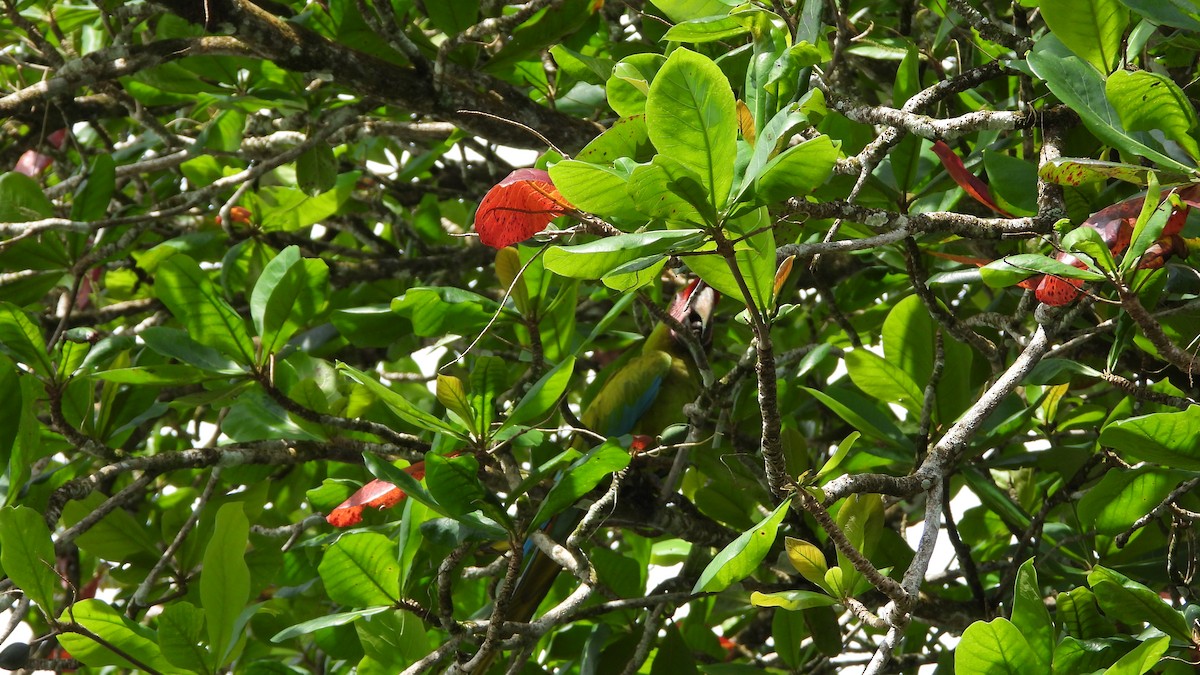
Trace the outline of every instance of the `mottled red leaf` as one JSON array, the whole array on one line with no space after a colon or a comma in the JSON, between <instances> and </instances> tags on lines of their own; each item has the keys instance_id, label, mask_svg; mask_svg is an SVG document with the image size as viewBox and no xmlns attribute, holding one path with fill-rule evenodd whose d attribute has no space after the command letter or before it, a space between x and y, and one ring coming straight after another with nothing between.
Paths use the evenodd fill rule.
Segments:
<instances>
[{"instance_id":1,"label":"mottled red leaf","mask_svg":"<svg viewBox=\"0 0 1200 675\"><path fill-rule=\"evenodd\" d=\"M35 178L47 169L53 162L53 158L35 150L27 150L19 157L17 162L14 166L13 171ZM63 128L51 133L45 140L55 148L61 148L65 141L67 129Z\"/></svg>"},{"instance_id":2,"label":"mottled red leaf","mask_svg":"<svg viewBox=\"0 0 1200 675\"><path fill-rule=\"evenodd\" d=\"M335 527L349 527L361 522L364 508L371 507L382 510L396 505L407 496L405 492L390 482L374 479L365 485L329 513L326 518L327 522ZM421 461L406 467L404 471L417 480L421 480L425 474L425 463Z\"/></svg>"},{"instance_id":3,"label":"mottled red leaf","mask_svg":"<svg viewBox=\"0 0 1200 675\"><path fill-rule=\"evenodd\" d=\"M480 204L475 217L475 228L483 244L498 249L518 243L543 230L549 222L558 216L573 212L574 208L555 188L547 172L536 169L520 169L511 173L486 194Z\"/></svg>"},{"instance_id":4,"label":"mottled red leaf","mask_svg":"<svg viewBox=\"0 0 1200 675\"><path fill-rule=\"evenodd\" d=\"M1013 216L998 205L992 197L989 186L969 171L955 152L944 142L939 140L935 142L932 149L939 158L953 180L978 202L1003 216L1011 218Z\"/></svg>"},{"instance_id":5,"label":"mottled red leaf","mask_svg":"<svg viewBox=\"0 0 1200 675\"><path fill-rule=\"evenodd\" d=\"M1074 300L1079 294L1083 284L1083 279L1066 279L1050 275L1044 275L1036 287L1035 296L1040 302L1053 306L1063 306ZM1082 269L1086 268L1086 264L1069 254L1061 253L1056 257L1060 261Z\"/></svg>"}]
</instances>

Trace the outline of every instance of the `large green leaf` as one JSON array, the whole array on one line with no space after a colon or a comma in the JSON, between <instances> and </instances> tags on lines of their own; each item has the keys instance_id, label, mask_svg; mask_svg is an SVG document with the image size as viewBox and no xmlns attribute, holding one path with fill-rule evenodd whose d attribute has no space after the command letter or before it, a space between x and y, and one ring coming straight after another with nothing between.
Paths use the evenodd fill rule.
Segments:
<instances>
[{"instance_id":1,"label":"large green leaf","mask_svg":"<svg viewBox=\"0 0 1200 675\"><path fill-rule=\"evenodd\" d=\"M1056 642L1056 633L1044 601L1032 558L1023 563L1018 570L1014 591L1014 597L1011 620L1024 636L1044 670L1049 667L1053 659L1053 649Z\"/></svg>"},{"instance_id":2,"label":"large green leaf","mask_svg":"<svg viewBox=\"0 0 1200 675\"><path fill-rule=\"evenodd\" d=\"M113 157L109 154L100 154L93 160L84 178L77 189L72 204L71 219L85 221L100 220L107 215L109 204L115 190L116 173Z\"/></svg>"},{"instance_id":3,"label":"large green leaf","mask_svg":"<svg viewBox=\"0 0 1200 675\"><path fill-rule=\"evenodd\" d=\"M1078 504L1079 519L1082 524L1095 527L1098 533L1111 536L1127 530L1139 518L1150 512L1174 489L1191 476L1188 472L1164 469L1159 467L1140 467L1127 471L1114 469L1106 472L1100 483L1088 490Z\"/></svg>"},{"instance_id":4,"label":"large green leaf","mask_svg":"<svg viewBox=\"0 0 1200 675\"><path fill-rule=\"evenodd\" d=\"M343 606L359 608L394 605L400 599L399 578L399 564L396 557L396 544L380 533L369 532L350 534L342 537L326 550L318 567L321 579L330 598Z\"/></svg>"},{"instance_id":5,"label":"large green leaf","mask_svg":"<svg viewBox=\"0 0 1200 675\"><path fill-rule=\"evenodd\" d=\"M838 144L825 134L807 140L788 149L770 161L764 168L755 188L755 196L759 204L773 204L794 197L800 197L814 190L830 178L839 153Z\"/></svg>"},{"instance_id":6,"label":"large green leaf","mask_svg":"<svg viewBox=\"0 0 1200 675\"><path fill-rule=\"evenodd\" d=\"M58 636L59 641L72 657L93 668L112 666L145 671L141 667L148 667L163 673L174 673L179 672L164 656L158 644L154 631L123 616L105 602L95 599L87 599L78 602L66 609L58 619L63 622L75 622L98 636L127 655L137 660L135 664L93 639L77 633L63 633Z\"/></svg>"},{"instance_id":7,"label":"large green leaf","mask_svg":"<svg viewBox=\"0 0 1200 675\"><path fill-rule=\"evenodd\" d=\"M477 510L485 497L485 491L478 478L479 464L474 455L468 454L451 457L431 453L426 455L426 484L430 493L451 517L459 517Z\"/></svg>"},{"instance_id":8,"label":"large green leaf","mask_svg":"<svg viewBox=\"0 0 1200 675\"><path fill-rule=\"evenodd\" d=\"M221 665L227 663L233 649L242 636L235 632L235 627L249 599L250 589L250 573L245 557L249 534L249 523L241 502L231 502L222 505L217 514L212 537L205 550L199 585L201 599L206 620L206 629L215 662Z\"/></svg>"},{"instance_id":9,"label":"large green leaf","mask_svg":"<svg viewBox=\"0 0 1200 675\"><path fill-rule=\"evenodd\" d=\"M1148 639L1144 641L1104 671L1103 675L1143 675L1156 666L1169 648L1171 640L1169 636L1160 636L1160 637Z\"/></svg>"},{"instance_id":10,"label":"large green leaf","mask_svg":"<svg viewBox=\"0 0 1200 675\"><path fill-rule=\"evenodd\" d=\"M1100 273L1085 269L1081 269L1050 257L1037 254L1016 254L989 263L981 269L982 279L990 287L1004 287L1014 285L1027 278L1036 274L1048 274L1068 279L1081 279L1087 281L1102 281L1105 277Z\"/></svg>"},{"instance_id":11,"label":"large green leaf","mask_svg":"<svg viewBox=\"0 0 1200 675\"><path fill-rule=\"evenodd\" d=\"M954 652L955 675L1024 675L1045 672L1045 664L1040 662L1021 631L1007 619L999 618L989 622L976 621L967 628Z\"/></svg>"},{"instance_id":12,"label":"large green leaf","mask_svg":"<svg viewBox=\"0 0 1200 675\"><path fill-rule=\"evenodd\" d=\"M1145 132L1160 131L1169 139L1177 143L1194 158L1200 158L1200 148L1191 133L1197 127L1197 115L1186 95L1174 81L1162 75L1146 71L1131 71L1118 70L1107 78L1105 90L1108 100L1118 114L1124 128L1131 132Z\"/></svg>"},{"instance_id":13,"label":"large green leaf","mask_svg":"<svg viewBox=\"0 0 1200 675\"><path fill-rule=\"evenodd\" d=\"M1146 622L1174 638L1186 642L1191 642L1191 630L1182 613L1169 606L1155 591L1114 571L1098 565L1088 575L1088 582L1106 615L1115 620L1135 625Z\"/></svg>"},{"instance_id":14,"label":"large green leaf","mask_svg":"<svg viewBox=\"0 0 1200 675\"><path fill-rule=\"evenodd\" d=\"M548 414L561 398L568 387L575 365L575 357L571 356L565 359L544 375L531 387L514 407L501 425L501 429L514 425L536 422Z\"/></svg>"},{"instance_id":15,"label":"large green leaf","mask_svg":"<svg viewBox=\"0 0 1200 675\"><path fill-rule=\"evenodd\" d=\"M203 642L205 616L203 611L186 600L165 605L158 621L157 641L165 659L175 666L194 672L203 673L211 672L212 659Z\"/></svg>"},{"instance_id":16,"label":"large green leaf","mask_svg":"<svg viewBox=\"0 0 1200 675\"><path fill-rule=\"evenodd\" d=\"M1041 4L1041 14L1052 33L1075 54L1104 74L1112 72L1119 56L1124 32L1129 19L1127 10L1119 0L1054 0Z\"/></svg>"},{"instance_id":17,"label":"large green leaf","mask_svg":"<svg viewBox=\"0 0 1200 675\"><path fill-rule=\"evenodd\" d=\"M467 290L451 287L416 287L408 290L401 296L391 302L392 311L409 319L416 334L423 337L436 336L440 337L449 333L477 335L489 323L499 310L504 317L512 310L501 310L499 304L493 300Z\"/></svg>"},{"instance_id":18,"label":"large green leaf","mask_svg":"<svg viewBox=\"0 0 1200 675\"><path fill-rule=\"evenodd\" d=\"M724 590L734 583L752 574L760 565L774 543L779 525L791 503L789 499L780 504L765 518L752 528L744 532L726 547L709 563L692 589L692 593L705 592L718 592Z\"/></svg>"},{"instance_id":19,"label":"large green leaf","mask_svg":"<svg viewBox=\"0 0 1200 675\"><path fill-rule=\"evenodd\" d=\"M154 288L158 297L184 326L191 338L199 343L216 349L240 363L248 365L254 361L255 349L243 320L220 294L207 275L191 257L183 254L176 254L159 264Z\"/></svg>"},{"instance_id":20,"label":"large green leaf","mask_svg":"<svg viewBox=\"0 0 1200 675\"><path fill-rule=\"evenodd\" d=\"M53 544L44 519L37 511L23 506L0 508L0 566L11 581L46 613L52 614L56 605L54 599L59 580L55 567L56 558Z\"/></svg>"},{"instance_id":21,"label":"large green leaf","mask_svg":"<svg viewBox=\"0 0 1200 675\"><path fill-rule=\"evenodd\" d=\"M698 230L657 230L642 233L618 235L575 246L554 246L549 248L544 257L545 268L566 277L584 279L598 279L618 268L637 259L656 255L664 257L677 250L686 250L700 241L703 237Z\"/></svg>"},{"instance_id":22,"label":"large green leaf","mask_svg":"<svg viewBox=\"0 0 1200 675\"><path fill-rule=\"evenodd\" d=\"M45 339L39 329L20 308L7 302L0 301L0 351L8 354L18 361L28 366L41 376L50 377L54 371L44 345Z\"/></svg>"},{"instance_id":23,"label":"large green leaf","mask_svg":"<svg viewBox=\"0 0 1200 675\"><path fill-rule=\"evenodd\" d=\"M1146 145L1132 136L1121 124L1120 117L1107 99L1104 79L1095 69L1071 54L1059 40L1052 35L1037 41L1028 58L1028 63L1038 77L1042 78L1053 93L1080 116L1088 130L1103 142L1125 153L1146 158L1169 170L1190 173L1193 169Z\"/></svg>"},{"instance_id":24,"label":"large green leaf","mask_svg":"<svg viewBox=\"0 0 1200 675\"><path fill-rule=\"evenodd\" d=\"M718 66L706 57L685 49L677 49L670 56L651 84L646 105L647 124L650 138L659 152L667 155L699 173L701 185L709 192L709 202L717 212L723 209L729 197L733 179L733 159L736 155L737 122L733 92L728 81Z\"/></svg>"},{"instance_id":25,"label":"large green leaf","mask_svg":"<svg viewBox=\"0 0 1200 675\"><path fill-rule=\"evenodd\" d=\"M1105 426L1100 435L1100 443L1132 458L1161 464L1165 466L1192 471L1200 471L1200 406L1193 405L1182 411L1155 413L1117 421Z\"/></svg>"},{"instance_id":26,"label":"large green leaf","mask_svg":"<svg viewBox=\"0 0 1200 675\"><path fill-rule=\"evenodd\" d=\"M328 290L328 268L323 260L301 258L298 246L289 246L282 251L265 266L254 287L250 300L250 310L262 347L263 359L280 351L300 327L320 316L326 306Z\"/></svg>"},{"instance_id":27,"label":"large green leaf","mask_svg":"<svg viewBox=\"0 0 1200 675\"><path fill-rule=\"evenodd\" d=\"M644 220L642 213L627 192L628 174L615 167L575 160L567 160L555 164L549 172L554 185L568 202L583 211L593 213L605 219Z\"/></svg>"},{"instance_id":28,"label":"large green leaf","mask_svg":"<svg viewBox=\"0 0 1200 675\"><path fill-rule=\"evenodd\" d=\"M628 466L630 461L629 451L617 439L612 439L591 450L565 469L541 504L537 513L532 521L535 527L541 526L546 520L571 505L594 488L607 476Z\"/></svg>"},{"instance_id":29,"label":"large green leaf","mask_svg":"<svg viewBox=\"0 0 1200 675\"><path fill-rule=\"evenodd\" d=\"M448 434L465 439L463 431L443 420L417 407L405 397L389 388L373 377L341 362L337 367L363 386L403 420L425 430Z\"/></svg>"},{"instance_id":30,"label":"large green leaf","mask_svg":"<svg viewBox=\"0 0 1200 675\"><path fill-rule=\"evenodd\" d=\"M919 414L923 404L923 392L912 376L893 362L865 349L857 349L846 352L844 360L851 379L859 389L881 402L898 404L907 409L910 413Z\"/></svg>"}]
</instances>

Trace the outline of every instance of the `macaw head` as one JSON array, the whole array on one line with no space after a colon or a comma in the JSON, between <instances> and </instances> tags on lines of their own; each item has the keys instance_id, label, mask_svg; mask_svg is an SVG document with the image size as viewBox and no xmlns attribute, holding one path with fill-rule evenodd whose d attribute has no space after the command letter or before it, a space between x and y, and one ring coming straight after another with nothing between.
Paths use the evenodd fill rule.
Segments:
<instances>
[{"instance_id":1,"label":"macaw head","mask_svg":"<svg viewBox=\"0 0 1200 675\"><path fill-rule=\"evenodd\" d=\"M668 311L670 315L695 335L706 348L712 342L712 328L711 319L720 296L715 290L697 278L676 295Z\"/></svg>"}]
</instances>

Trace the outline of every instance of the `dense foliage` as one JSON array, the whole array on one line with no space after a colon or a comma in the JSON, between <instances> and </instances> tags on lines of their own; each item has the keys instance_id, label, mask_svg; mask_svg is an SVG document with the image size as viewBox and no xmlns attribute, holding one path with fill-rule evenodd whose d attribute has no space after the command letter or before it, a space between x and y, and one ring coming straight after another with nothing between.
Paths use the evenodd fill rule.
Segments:
<instances>
[{"instance_id":1,"label":"dense foliage","mask_svg":"<svg viewBox=\"0 0 1200 675\"><path fill-rule=\"evenodd\" d=\"M0 666L169 673L626 672L866 672L1057 673L1193 673L1200 440L1196 350L1200 281L1186 258L1198 158L1195 82L1200 78L1200 5L1186 0L784 0L744 4L731 0L354 0L160 0L156 2L5 0L0 26L0 320L1 596L30 648L6 633ZM666 321L696 393L657 438L603 437L582 427L609 376L634 363L654 325ZM708 345L662 309L696 275L721 294ZM521 597L526 561L541 556L562 568L545 598ZM471 234L483 195L535 155L538 172L520 173L491 198L478 224L494 251Z\"/></svg>"}]
</instances>

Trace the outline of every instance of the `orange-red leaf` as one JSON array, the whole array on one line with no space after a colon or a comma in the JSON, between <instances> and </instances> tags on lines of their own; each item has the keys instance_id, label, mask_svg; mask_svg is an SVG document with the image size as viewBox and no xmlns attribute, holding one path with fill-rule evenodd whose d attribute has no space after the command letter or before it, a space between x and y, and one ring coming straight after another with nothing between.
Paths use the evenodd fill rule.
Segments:
<instances>
[{"instance_id":1,"label":"orange-red leaf","mask_svg":"<svg viewBox=\"0 0 1200 675\"><path fill-rule=\"evenodd\" d=\"M536 169L520 169L511 173L486 194L480 204L475 217L475 228L483 244L493 248L500 249L525 240L544 229L549 222L559 216L572 212L574 208L555 188L547 172Z\"/></svg>"},{"instance_id":2,"label":"orange-red leaf","mask_svg":"<svg viewBox=\"0 0 1200 675\"><path fill-rule=\"evenodd\" d=\"M954 151L944 142L939 140L935 142L932 148L953 180L977 201L999 214L1009 218L1014 217L998 205L992 197L989 187L967 169L962 161Z\"/></svg>"},{"instance_id":3,"label":"orange-red leaf","mask_svg":"<svg viewBox=\"0 0 1200 675\"><path fill-rule=\"evenodd\" d=\"M1045 274L1041 279L1036 288L1035 297L1042 303L1053 306L1062 306L1068 304L1078 296L1084 280L1078 279L1067 279ZM1070 254L1063 253L1058 256L1058 260L1081 269L1087 268L1085 264Z\"/></svg>"},{"instance_id":4,"label":"orange-red leaf","mask_svg":"<svg viewBox=\"0 0 1200 675\"><path fill-rule=\"evenodd\" d=\"M406 498L406 493L392 483L378 479L374 479L365 485L329 513L326 518L327 522L336 527L349 527L361 522L364 508L371 507L382 510L396 505ZM403 470L415 479L420 480L425 476L425 465L423 461L412 464Z\"/></svg>"}]
</instances>

